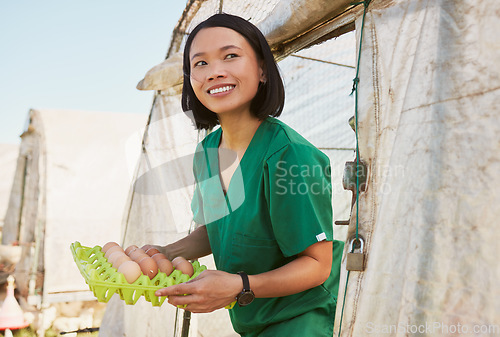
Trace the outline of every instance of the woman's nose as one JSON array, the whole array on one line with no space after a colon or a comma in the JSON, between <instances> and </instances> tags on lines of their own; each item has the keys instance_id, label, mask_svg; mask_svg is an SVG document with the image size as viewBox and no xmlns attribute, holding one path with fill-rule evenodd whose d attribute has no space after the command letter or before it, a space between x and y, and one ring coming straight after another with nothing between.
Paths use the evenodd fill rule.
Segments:
<instances>
[{"instance_id":1,"label":"woman's nose","mask_svg":"<svg viewBox=\"0 0 500 337\"><path fill-rule=\"evenodd\" d=\"M216 78L224 78L225 76L218 74L220 75L213 75L208 78L210 80L214 80Z\"/></svg>"},{"instance_id":2,"label":"woman's nose","mask_svg":"<svg viewBox=\"0 0 500 337\"><path fill-rule=\"evenodd\" d=\"M216 65L218 64L212 66L208 77L208 80L213 80L217 78L224 78L228 75L227 74L224 68L220 65Z\"/></svg>"}]
</instances>

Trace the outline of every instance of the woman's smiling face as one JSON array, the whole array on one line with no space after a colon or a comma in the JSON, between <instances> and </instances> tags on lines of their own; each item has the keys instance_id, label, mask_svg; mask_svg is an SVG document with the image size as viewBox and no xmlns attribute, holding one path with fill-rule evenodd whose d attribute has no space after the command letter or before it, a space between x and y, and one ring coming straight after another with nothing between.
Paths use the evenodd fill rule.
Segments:
<instances>
[{"instance_id":1,"label":"woman's smiling face","mask_svg":"<svg viewBox=\"0 0 500 337\"><path fill-rule=\"evenodd\" d=\"M193 40L189 55L191 71L190 82L196 96L203 105L217 114L250 113L250 105L258 90L259 82L265 80L262 68L255 52L246 39L240 34L232 29L221 27L211 27L200 30Z\"/></svg>"}]
</instances>

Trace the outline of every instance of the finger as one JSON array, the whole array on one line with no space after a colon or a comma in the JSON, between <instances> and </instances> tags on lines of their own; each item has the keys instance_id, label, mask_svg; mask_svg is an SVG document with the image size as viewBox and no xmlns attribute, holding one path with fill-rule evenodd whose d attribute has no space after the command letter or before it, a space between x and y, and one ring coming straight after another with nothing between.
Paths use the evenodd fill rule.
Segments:
<instances>
[{"instance_id":1,"label":"finger","mask_svg":"<svg viewBox=\"0 0 500 337\"><path fill-rule=\"evenodd\" d=\"M209 313L214 311L225 307L227 308L227 306L219 303L216 304L212 303L198 303L196 299L194 299L188 303L185 303L181 299L179 302L175 301L171 301L175 303L184 303L184 304L174 304L176 307L189 311L193 313ZM171 304L169 300L170 305Z\"/></svg>"},{"instance_id":2,"label":"finger","mask_svg":"<svg viewBox=\"0 0 500 337\"><path fill-rule=\"evenodd\" d=\"M186 283L190 283L201 280L210 275L210 271L208 270L204 270L196 277L186 282Z\"/></svg>"},{"instance_id":3,"label":"finger","mask_svg":"<svg viewBox=\"0 0 500 337\"><path fill-rule=\"evenodd\" d=\"M179 306L184 308L186 305L193 304L196 298L192 295L173 295L168 297L168 303L173 305L175 306Z\"/></svg>"},{"instance_id":4,"label":"finger","mask_svg":"<svg viewBox=\"0 0 500 337\"><path fill-rule=\"evenodd\" d=\"M183 295L191 293L193 288L191 284L183 283L181 283L181 284L169 286L170 287L163 288L156 291L155 292L155 296L160 296Z\"/></svg>"}]
</instances>

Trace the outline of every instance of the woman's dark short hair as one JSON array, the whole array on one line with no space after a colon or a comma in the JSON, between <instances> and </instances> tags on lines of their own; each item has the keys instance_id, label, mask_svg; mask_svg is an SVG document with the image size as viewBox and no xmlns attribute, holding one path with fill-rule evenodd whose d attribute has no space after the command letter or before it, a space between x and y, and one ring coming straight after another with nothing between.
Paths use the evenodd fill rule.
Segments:
<instances>
[{"instance_id":1,"label":"woman's dark short hair","mask_svg":"<svg viewBox=\"0 0 500 337\"><path fill-rule=\"evenodd\" d=\"M184 75L182 97L182 107L185 112L191 111L195 121L197 129L209 129L219 124L217 114L207 108L199 101L194 92L190 82L190 64L189 55L192 42L197 33L204 28L217 27L223 27L231 29L242 35L250 44L255 52L259 60L263 61L263 67L266 78L266 82L260 84L256 95L251 103L250 109L251 113L261 120L271 116L276 117L280 115L282 111L284 103L284 86L275 60L268 44L264 36L257 27L248 21L240 17L228 14L215 14L195 27L188 37L184 48L183 69Z\"/></svg>"}]
</instances>

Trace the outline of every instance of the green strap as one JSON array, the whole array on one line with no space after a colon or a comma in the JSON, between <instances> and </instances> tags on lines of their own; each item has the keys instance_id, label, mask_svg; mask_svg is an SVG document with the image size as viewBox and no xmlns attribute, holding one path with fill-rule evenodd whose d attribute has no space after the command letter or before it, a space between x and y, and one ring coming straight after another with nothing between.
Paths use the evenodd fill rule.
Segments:
<instances>
[{"instance_id":1,"label":"green strap","mask_svg":"<svg viewBox=\"0 0 500 337\"><path fill-rule=\"evenodd\" d=\"M355 128L356 150L356 227L355 240L358 240L359 236L358 230L359 226L359 180L359 170L360 162L358 134L358 95L359 73L363 36L365 19L367 8L371 0L367 0L351 4L355 6L362 4L364 5L364 9L363 13L358 54L356 70L356 75L353 81L353 87L350 95L355 94ZM347 273L342 306L340 322L339 327L339 331L338 336L340 337L341 333L342 323L348 284L350 272L349 270ZM354 250L354 244L351 250L351 254Z\"/></svg>"},{"instance_id":2,"label":"green strap","mask_svg":"<svg viewBox=\"0 0 500 337\"><path fill-rule=\"evenodd\" d=\"M347 271L346 283L345 286L343 299L341 315L340 320L339 328L339 332L338 336L340 337L342 325L343 315L345 303L347 288L349 277L350 271Z\"/></svg>"}]
</instances>

